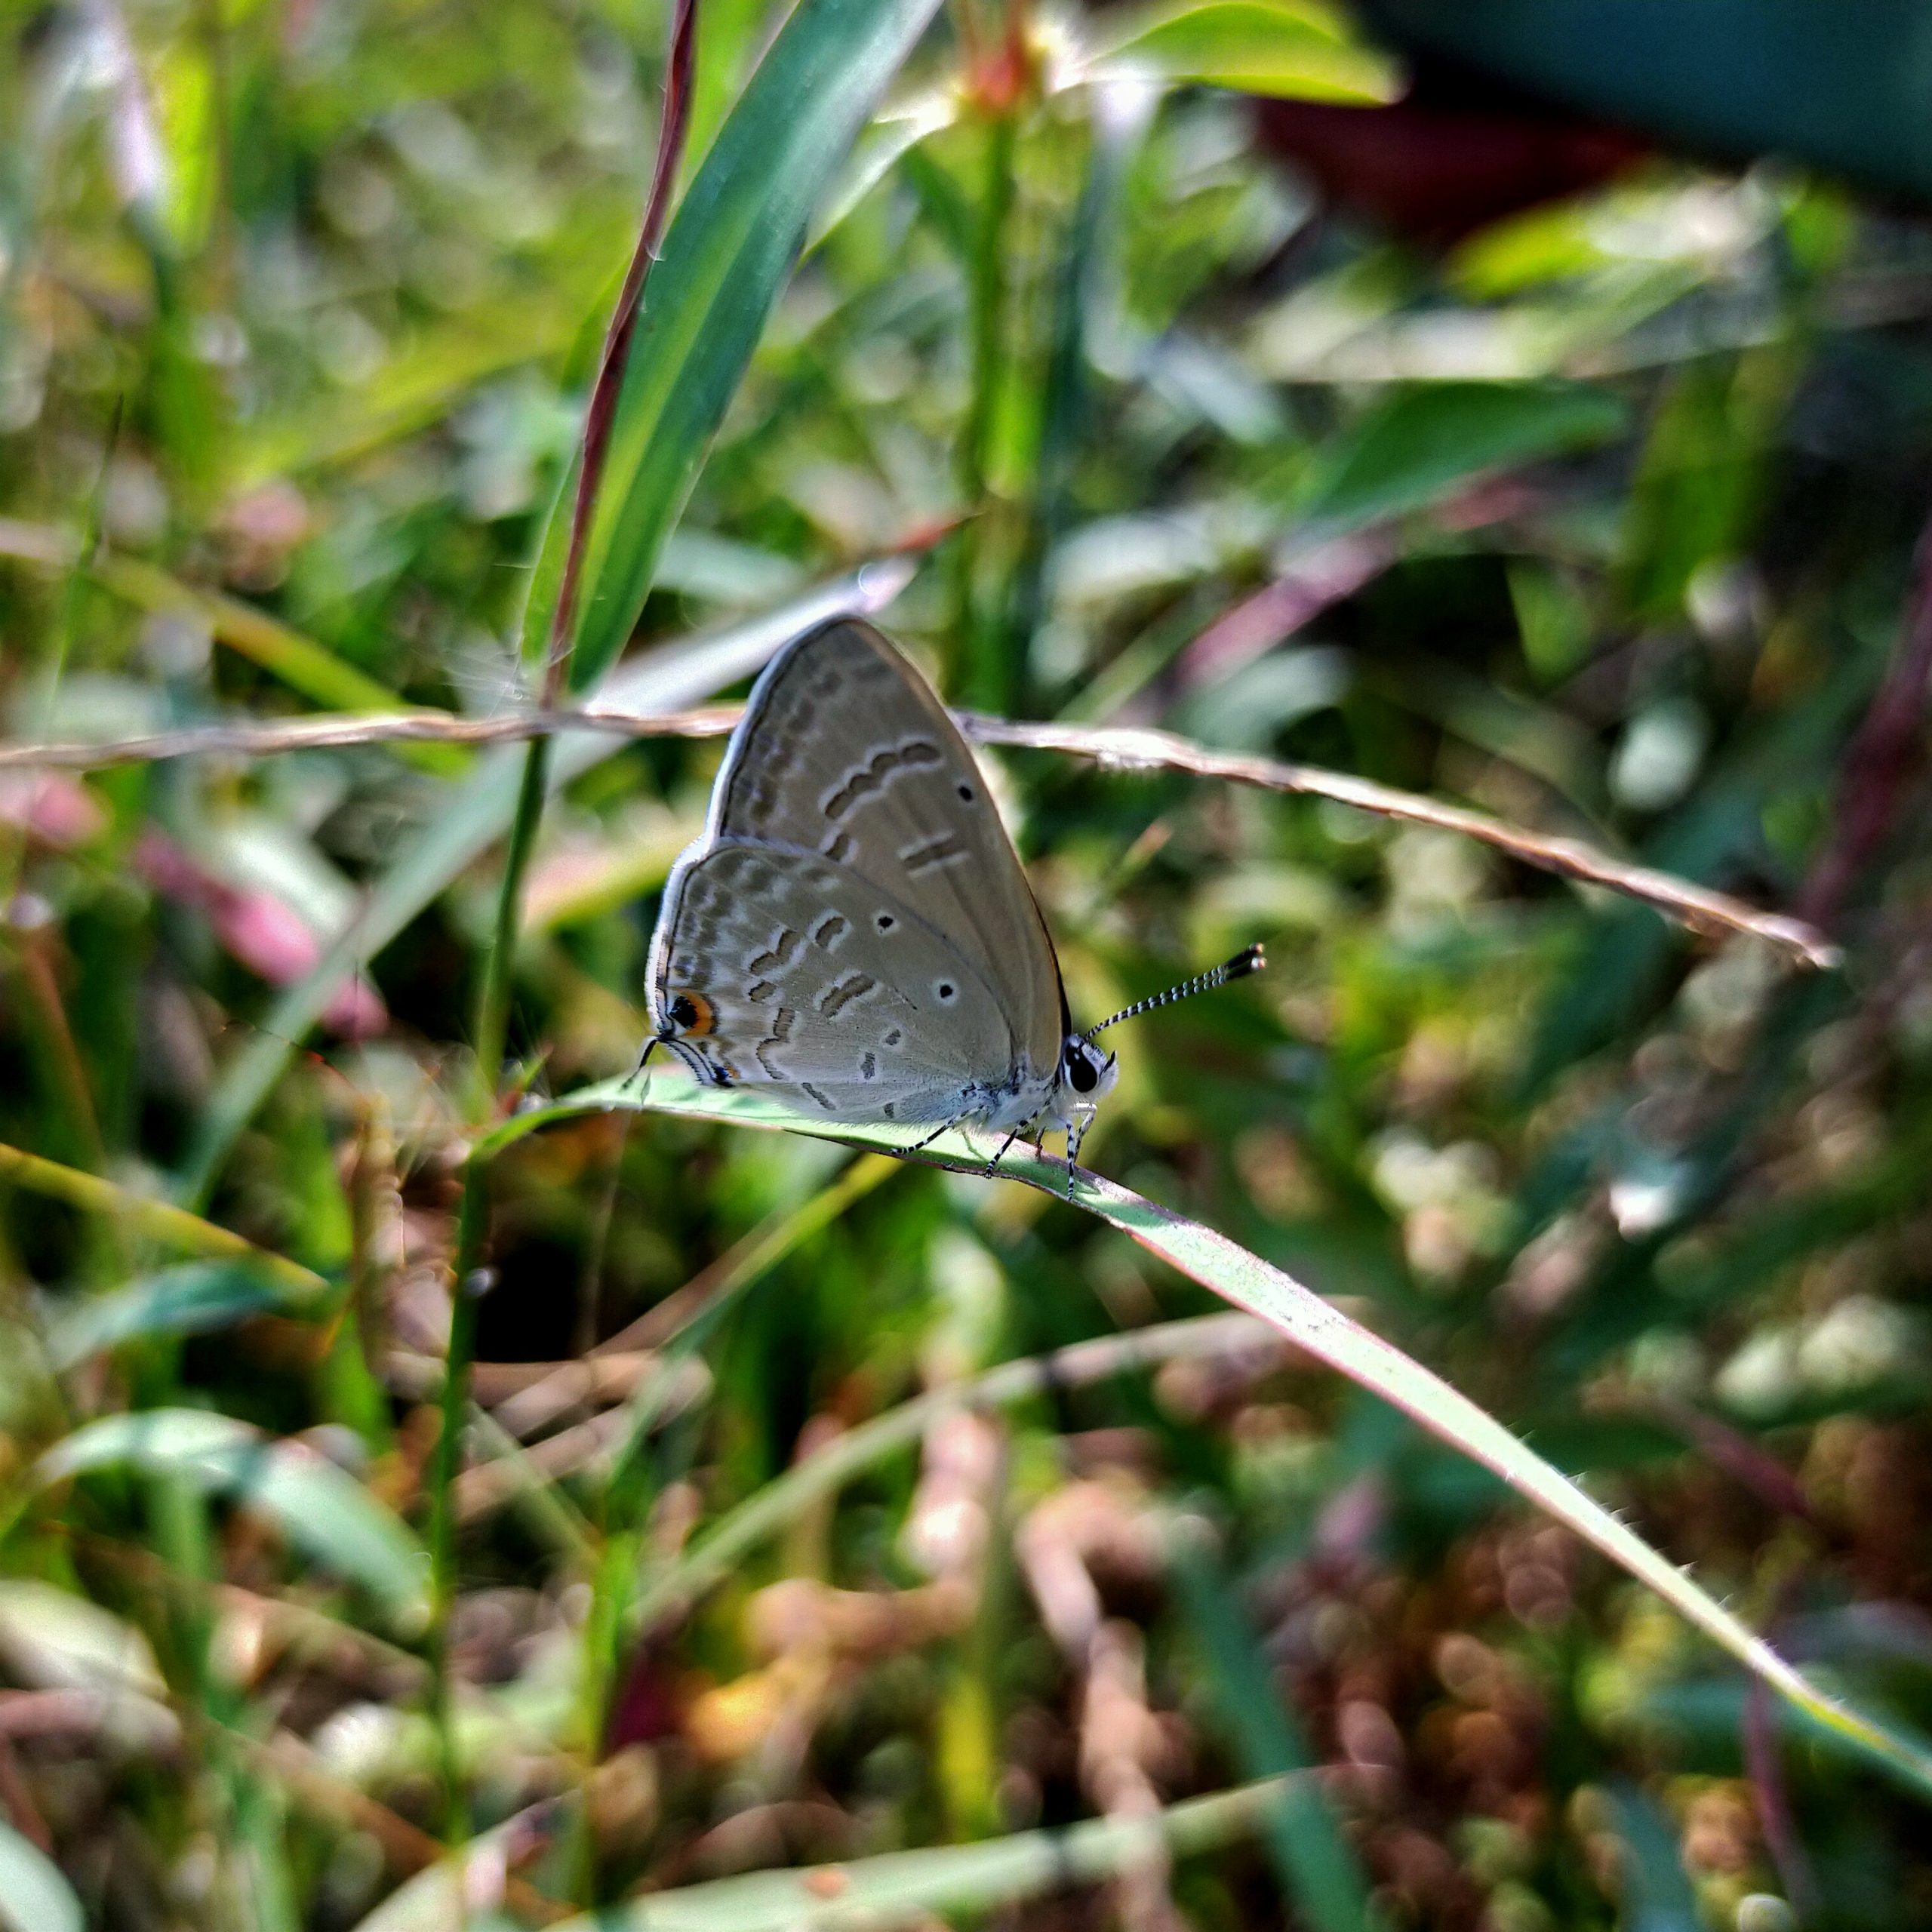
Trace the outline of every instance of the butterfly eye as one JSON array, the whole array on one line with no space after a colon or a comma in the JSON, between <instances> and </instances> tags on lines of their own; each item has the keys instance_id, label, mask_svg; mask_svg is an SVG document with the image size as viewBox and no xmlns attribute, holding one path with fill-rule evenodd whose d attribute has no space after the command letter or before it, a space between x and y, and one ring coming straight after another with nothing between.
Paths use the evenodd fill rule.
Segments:
<instances>
[{"instance_id":1,"label":"butterfly eye","mask_svg":"<svg viewBox=\"0 0 1932 1932\"><path fill-rule=\"evenodd\" d=\"M715 1017L709 1003L697 994L684 991L672 998L667 1010L669 1018L680 1032L700 1037L711 1032Z\"/></svg>"},{"instance_id":2,"label":"butterfly eye","mask_svg":"<svg viewBox=\"0 0 1932 1932\"><path fill-rule=\"evenodd\" d=\"M1069 1084L1077 1094L1091 1093L1098 1084L1100 1075L1091 1057L1083 1048L1069 1049L1066 1056L1066 1072Z\"/></svg>"}]
</instances>

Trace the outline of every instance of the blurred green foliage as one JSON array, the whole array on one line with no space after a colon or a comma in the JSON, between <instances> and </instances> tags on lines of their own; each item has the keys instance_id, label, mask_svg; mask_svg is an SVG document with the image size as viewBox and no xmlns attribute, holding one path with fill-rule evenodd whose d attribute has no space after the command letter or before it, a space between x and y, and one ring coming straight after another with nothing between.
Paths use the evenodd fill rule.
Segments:
<instances>
[{"instance_id":1,"label":"blurred green foliage","mask_svg":"<svg viewBox=\"0 0 1932 1932\"><path fill-rule=\"evenodd\" d=\"M974 1414L921 1413L838 1481L774 1485L904 1404L995 1366L1204 1314L1213 1303L1119 1233L1019 1189L669 1116L597 1116L517 1141L493 1168L470 1463L457 1487L458 1734L480 1830L460 1887L444 1867L420 1561L472 1015L515 758L447 745L0 773L0 1140L66 1172L14 1164L0 1207L0 1918L144 1928L478 1926L691 1887L685 1906L719 1928L829 1912L841 1884L1001 1923L1543 1927L1894 1927L1932 1920L1923 1810L1863 1761L1783 1719L1647 1595L1372 1395L1251 1340L1106 1373L1044 1371L1027 1392ZM746 346L783 291L743 380L669 401L693 412L663 468L630 600L601 605L603 697L666 708L739 688L789 632L906 546L926 559L882 617L954 696L1020 715L1158 724L1467 801L1828 924L1841 974L1800 976L1744 940L1695 937L1449 835L1180 774L1124 774L1029 752L998 764L1003 798L1060 948L1075 1012L1093 1016L1263 939L1265 978L1134 1025L1088 1158L1296 1272L1478 1401L1901 1735L1932 1727L1932 1495L1925 1413L1932 1011L1913 545L1932 499L1932 248L1917 223L1785 162L1715 171L1652 155L1596 190L1484 225L1447 252L1330 211L1259 148L1234 78L1260 93L1385 102L1400 54L1314 4L943 15L821 194L802 174L692 251ZM115 737L232 718L392 705L503 709L521 690L518 646L655 141L665 23L656 5L20 6L0 9L0 701L11 740ZM706 796L715 744L560 740L515 961L515 1089L558 1094L630 1066L657 890ZM857 117L866 76L841 69L776 125L719 133L780 23L730 0L703 12L687 180L718 152L790 171ZM638 1604L740 1509L764 1526L711 1592L639 1628ZM1169 1859L1027 1832L1203 1796ZM730 1874L901 1852L935 1862L764 1890L697 1888ZM886 9L814 0L884 81ZM1755 127L1746 143L1851 166L1857 157ZM1321 1766L1266 1807L1213 1795Z\"/></svg>"}]
</instances>

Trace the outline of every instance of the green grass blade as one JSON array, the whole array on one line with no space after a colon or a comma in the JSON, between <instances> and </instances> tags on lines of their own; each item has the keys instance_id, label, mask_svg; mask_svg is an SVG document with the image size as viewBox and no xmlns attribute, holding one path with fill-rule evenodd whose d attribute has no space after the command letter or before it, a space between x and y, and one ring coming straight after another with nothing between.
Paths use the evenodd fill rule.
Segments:
<instances>
[{"instance_id":1,"label":"green grass blade","mask_svg":"<svg viewBox=\"0 0 1932 1932\"><path fill-rule=\"evenodd\" d=\"M189 1263L149 1274L106 1294L72 1298L59 1306L45 1333L48 1360L57 1370L71 1367L88 1357L128 1341L208 1333L267 1312L312 1312L323 1304L318 1294L292 1297L286 1284L274 1282L262 1269L232 1262Z\"/></svg>"},{"instance_id":2,"label":"green grass blade","mask_svg":"<svg viewBox=\"0 0 1932 1932\"><path fill-rule=\"evenodd\" d=\"M1223 1721L1238 1746L1239 1765L1252 1775L1280 1775L1306 1769L1311 1760L1291 1710L1277 1689L1235 1595L1209 1553L1194 1537L1180 1534L1170 1540L1169 1564L1185 1614L1204 1651ZM1268 1835L1287 1895L1315 1932L1378 1932L1387 1922L1372 1909L1362 1871L1318 1781L1285 1781L1283 1796L1270 1822Z\"/></svg>"},{"instance_id":3,"label":"green grass blade","mask_svg":"<svg viewBox=\"0 0 1932 1932\"><path fill-rule=\"evenodd\" d=\"M1583 383L1552 381L1521 383L1447 382L1404 388L1377 405L1335 441L1318 469L1303 514L1324 527L1353 527L1424 508L1485 472L1515 466L1606 443L1626 431L1630 416L1624 401L1607 389Z\"/></svg>"},{"instance_id":4,"label":"green grass blade","mask_svg":"<svg viewBox=\"0 0 1932 1932\"><path fill-rule=\"evenodd\" d=\"M1091 1173L1079 1171L1070 1198L1232 1304L1260 1317L1300 1347L1374 1394L1491 1472L1642 1583L1808 1718L1890 1769L1921 1794L1932 1796L1932 1758L1813 1684L1682 1571L1479 1406L1387 1341L1352 1320L1304 1285L1222 1235ZM904 1144L876 1128L818 1129L746 1089L699 1089L670 1073L655 1076L644 1099L626 1082L611 1081L518 1117L479 1143L472 1158L482 1158L546 1121L608 1109L641 1107L737 1124L806 1133L847 1144L903 1153ZM1060 1196L1066 1184L1062 1164L1016 1148L1005 1158L1001 1175ZM959 1134L947 1134L913 1158L965 1174L983 1173L988 1152Z\"/></svg>"},{"instance_id":5,"label":"green grass blade","mask_svg":"<svg viewBox=\"0 0 1932 1932\"><path fill-rule=\"evenodd\" d=\"M122 1232L187 1253L248 1266L294 1301L318 1300L327 1294L328 1284L322 1277L281 1256L257 1247L242 1235L173 1204L148 1198L106 1179L0 1143L0 1185L20 1187L113 1222Z\"/></svg>"},{"instance_id":6,"label":"green grass blade","mask_svg":"<svg viewBox=\"0 0 1932 1932\"><path fill-rule=\"evenodd\" d=\"M233 1141L272 1088L293 1052L350 973L364 966L506 833L514 808L523 752L512 746L486 757L378 881L358 918L339 937L309 976L282 995L252 1044L229 1066L202 1114L197 1137L178 1185L182 1198L198 1201L205 1194ZM598 694L601 706L643 712L670 710L697 702L757 670L782 642L815 622L847 612L872 613L891 601L909 578L911 566L894 560L866 566L758 617L643 655L614 675ZM555 741L549 777L553 790L623 749L626 741L606 733L563 734Z\"/></svg>"},{"instance_id":7,"label":"green grass blade","mask_svg":"<svg viewBox=\"0 0 1932 1932\"><path fill-rule=\"evenodd\" d=\"M1089 70L1097 79L1127 75L1152 78L1172 85L1198 82L1269 96L1361 104L1386 103L1401 92L1401 70L1389 58L1350 36L1327 10L1284 5L1278 0L1191 0L1179 7L1158 8L1131 21L1094 57Z\"/></svg>"},{"instance_id":8,"label":"green grass blade","mask_svg":"<svg viewBox=\"0 0 1932 1932\"><path fill-rule=\"evenodd\" d=\"M239 1420L199 1409L162 1408L109 1415L83 1426L40 1457L35 1473L43 1484L107 1468L134 1468L145 1474L174 1478L205 1492L228 1495L275 1523L293 1546L336 1573L365 1586L406 1624L418 1623L426 1611L427 1558L400 1519L340 1468L302 1444L275 1441Z\"/></svg>"},{"instance_id":9,"label":"green grass blade","mask_svg":"<svg viewBox=\"0 0 1932 1932\"><path fill-rule=\"evenodd\" d=\"M1172 1805L1152 1818L1094 1820L1064 1830L1029 1831L973 1844L884 1854L833 1866L757 1872L650 1895L620 1907L565 1921L559 1932L793 1932L793 1928L859 1923L878 1927L929 1921L934 1914L978 1912L1075 1884L1096 1884L1164 1848L1177 1857L1211 1850L1255 1832L1281 1794L1281 1780L1272 1780Z\"/></svg>"},{"instance_id":10,"label":"green grass blade","mask_svg":"<svg viewBox=\"0 0 1932 1932\"><path fill-rule=\"evenodd\" d=\"M617 658L641 613L662 549L695 481L707 446L743 375L767 318L802 244L808 220L891 78L937 11L937 0L801 0L724 123L682 200L654 269L626 366L584 571L579 630L570 672L572 690L595 688ZM525 620L525 642L546 634L549 600L534 595Z\"/></svg>"},{"instance_id":11,"label":"green grass blade","mask_svg":"<svg viewBox=\"0 0 1932 1932\"><path fill-rule=\"evenodd\" d=\"M320 643L242 600L193 586L149 562L105 552L90 561L85 574L106 590L143 611L185 616L205 626L210 635L306 697L329 709L387 711L411 709L392 690L346 662ZM0 555L48 568L69 568L81 553L82 545L69 531L49 525L0 518ZM420 769L445 777L459 775L468 768L470 755L461 747L423 743L403 755Z\"/></svg>"}]
</instances>

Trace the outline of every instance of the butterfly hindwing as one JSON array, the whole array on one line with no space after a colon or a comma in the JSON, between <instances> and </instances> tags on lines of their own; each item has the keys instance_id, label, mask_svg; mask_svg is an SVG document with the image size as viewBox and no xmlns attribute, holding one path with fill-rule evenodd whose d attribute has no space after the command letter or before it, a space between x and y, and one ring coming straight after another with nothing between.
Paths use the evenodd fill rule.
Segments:
<instances>
[{"instance_id":1,"label":"butterfly hindwing","mask_svg":"<svg viewBox=\"0 0 1932 1932\"><path fill-rule=\"evenodd\" d=\"M709 835L714 843L746 840L783 844L821 854L888 894L951 943L993 991L1017 1047L1036 1068L1057 1064L1064 1013L1057 962L1032 894L972 752L932 691L873 626L845 618L817 627L786 646L759 680L716 785Z\"/></svg>"},{"instance_id":2,"label":"butterfly hindwing","mask_svg":"<svg viewBox=\"0 0 1932 1932\"><path fill-rule=\"evenodd\" d=\"M851 1121L934 1125L967 1112L974 1096L1010 1081L1015 1050L997 999L973 963L903 902L848 867L796 846L731 840L699 848L680 863L667 889L651 968L651 1001L660 1029L669 1019L684 1046L730 1083L780 1088L798 1111Z\"/></svg>"}]
</instances>

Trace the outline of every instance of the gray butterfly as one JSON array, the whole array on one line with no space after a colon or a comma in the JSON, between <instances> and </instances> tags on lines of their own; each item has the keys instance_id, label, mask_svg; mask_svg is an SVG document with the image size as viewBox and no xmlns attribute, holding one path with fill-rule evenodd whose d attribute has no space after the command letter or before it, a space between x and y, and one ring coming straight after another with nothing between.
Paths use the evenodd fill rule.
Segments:
<instances>
[{"instance_id":1,"label":"gray butterfly","mask_svg":"<svg viewBox=\"0 0 1932 1932\"><path fill-rule=\"evenodd\" d=\"M1069 1183L1080 1140L1115 1077L1115 1059L1072 1026L1056 955L1041 915L971 752L934 691L879 632L863 622L841 618L805 632L781 649L758 680L716 780L706 830L671 872L648 970L652 1038L709 1084L767 1087L801 1115L832 1122L930 1129L915 1146L969 1124L1007 1135L989 1171L1017 1137L1065 1131ZM1183 987L1125 1010L1103 1026L1258 967L1258 946Z\"/></svg>"}]
</instances>

